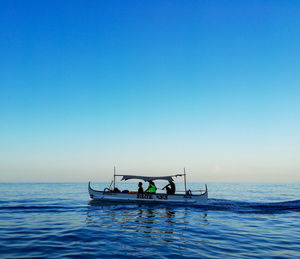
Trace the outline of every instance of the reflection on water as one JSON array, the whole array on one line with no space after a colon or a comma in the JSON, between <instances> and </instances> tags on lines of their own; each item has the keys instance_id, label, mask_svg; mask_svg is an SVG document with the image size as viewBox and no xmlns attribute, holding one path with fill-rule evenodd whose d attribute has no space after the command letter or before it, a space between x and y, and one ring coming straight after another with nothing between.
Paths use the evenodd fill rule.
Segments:
<instances>
[{"instance_id":1,"label":"reflection on water","mask_svg":"<svg viewBox=\"0 0 300 259\"><path fill-rule=\"evenodd\" d=\"M91 257L102 258L122 258L134 257L147 258L155 256L155 258L230 258L234 257L243 258L300 258L300 223L299 219L300 205L300 184L210 184L210 199L206 205L196 206L148 205L120 204L105 204L97 202L89 201L86 183L58 184L0 184L0 258L16 258L21 257L34 258L62 258L87 258ZM105 188L107 184L99 184L99 189Z\"/></svg>"},{"instance_id":2,"label":"reflection on water","mask_svg":"<svg viewBox=\"0 0 300 259\"><path fill-rule=\"evenodd\" d=\"M91 201L89 203L86 218L86 224L93 227L104 228L122 237L130 236L130 238L143 238L143 242L158 243L169 243L181 241L184 244L188 235L185 234L187 227L192 224L201 225L208 225L207 214L202 212L197 214L197 218L191 218L188 213L188 209L163 206L135 205L129 204L121 205L102 203Z\"/></svg>"}]
</instances>

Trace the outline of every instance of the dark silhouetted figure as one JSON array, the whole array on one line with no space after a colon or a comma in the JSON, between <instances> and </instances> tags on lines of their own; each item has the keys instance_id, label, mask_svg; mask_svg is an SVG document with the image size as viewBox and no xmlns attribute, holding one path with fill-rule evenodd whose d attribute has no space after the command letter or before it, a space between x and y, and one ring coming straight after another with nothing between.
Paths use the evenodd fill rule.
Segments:
<instances>
[{"instance_id":1,"label":"dark silhouetted figure","mask_svg":"<svg viewBox=\"0 0 300 259\"><path fill-rule=\"evenodd\" d=\"M169 180L169 184L167 185L163 188L161 189L166 189L167 194L175 194L176 189L175 185L173 181Z\"/></svg>"},{"instance_id":2,"label":"dark silhouetted figure","mask_svg":"<svg viewBox=\"0 0 300 259\"><path fill-rule=\"evenodd\" d=\"M142 182L139 182L138 185L139 189L138 187L138 193L143 193L143 191Z\"/></svg>"}]
</instances>

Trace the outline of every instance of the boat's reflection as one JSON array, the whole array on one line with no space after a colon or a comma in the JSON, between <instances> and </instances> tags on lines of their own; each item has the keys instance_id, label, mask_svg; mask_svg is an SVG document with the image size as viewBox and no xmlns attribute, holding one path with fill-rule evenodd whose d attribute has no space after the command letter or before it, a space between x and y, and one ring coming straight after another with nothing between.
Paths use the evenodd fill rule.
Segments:
<instances>
[{"instance_id":1,"label":"boat's reflection","mask_svg":"<svg viewBox=\"0 0 300 259\"><path fill-rule=\"evenodd\" d=\"M143 237L157 238L158 237L165 242L173 242L175 237L181 236L184 240L184 234L186 227L204 225L208 225L207 214L202 212L193 213L193 217L189 212L189 208L168 206L164 205L148 205L126 204L113 204L94 201L90 201L87 212L86 220L86 224L95 226L108 228L116 230L116 229L120 230L118 235L126 235L135 236L143 235Z\"/></svg>"}]
</instances>

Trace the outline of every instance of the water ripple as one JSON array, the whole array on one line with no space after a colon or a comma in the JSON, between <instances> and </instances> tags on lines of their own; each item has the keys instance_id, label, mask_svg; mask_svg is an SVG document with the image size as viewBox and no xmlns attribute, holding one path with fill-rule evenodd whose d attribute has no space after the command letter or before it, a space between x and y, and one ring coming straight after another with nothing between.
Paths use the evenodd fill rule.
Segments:
<instances>
[{"instance_id":1,"label":"water ripple","mask_svg":"<svg viewBox=\"0 0 300 259\"><path fill-rule=\"evenodd\" d=\"M19 200L17 193L13 191L11 197L0 197L0 258L24 257L28 258L37 257L57 257L72 258L77 257L126 258L130 257L147 258L154 256L158 258L182 257L191 258L232 257L248 258L253 257L263 257L300 258L300 201L295 193L294 198L289 201L260 201L258 196L252 201L245 201L230 199L209 199L208 204L200 206L138 205L130 204L105 204L89 201L85 188L80 195L76 194L81 185L77 184L58 185L59 190L53 191L54 184L50 186L47 197L33 197L32 194L24 195L28 187L39 189L38 185L27 185L23 189L18 186L23 198ZM1 185L1 190L5 191L6 185ZM282 193L287 189L282 188L278 190ZM64 194L64 188L69 188ZM237 194L232 191L232 197ZM43 188L48 186L44 184Z\"/></svg>"}]
</instances>

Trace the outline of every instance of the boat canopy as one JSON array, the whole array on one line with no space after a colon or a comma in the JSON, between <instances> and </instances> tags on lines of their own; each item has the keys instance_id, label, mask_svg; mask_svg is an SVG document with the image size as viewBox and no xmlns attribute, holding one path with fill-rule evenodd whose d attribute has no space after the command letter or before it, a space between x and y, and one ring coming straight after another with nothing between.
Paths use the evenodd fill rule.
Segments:
<instances>
[{"instance_id":1,"label":"boat canopy","mask_svg":"<svg viewBox=\"0 0 300 259\"><path fill-rule=\"evenodd\" d=\"M178 175L164 176L144 176L128 175L115 175L118 176L122 176L122 179L120 180L124 180L124 181L132 179L137 179L147 181L153 180L151 181L158 180L174 181L172 177L183 176L183 174L176 174Z\"/></svg>"}]
</instances>

